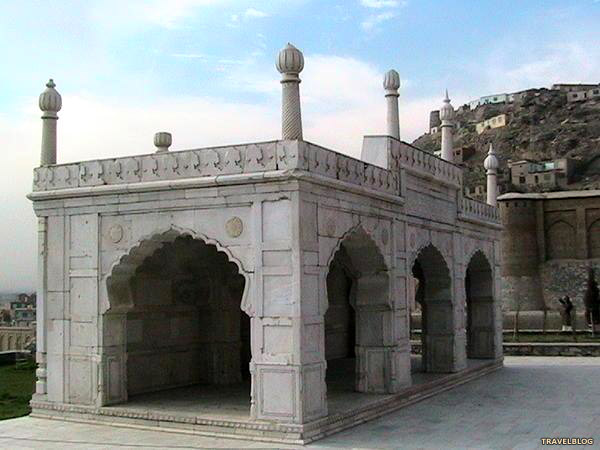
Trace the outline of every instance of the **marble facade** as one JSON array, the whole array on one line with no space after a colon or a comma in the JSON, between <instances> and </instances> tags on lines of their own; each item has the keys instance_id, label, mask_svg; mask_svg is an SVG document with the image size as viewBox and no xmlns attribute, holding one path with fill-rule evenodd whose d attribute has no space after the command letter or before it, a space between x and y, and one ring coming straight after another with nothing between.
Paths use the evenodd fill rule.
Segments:
<instances>
[{"instance_id":1,"label":"marble facade","mask_svg":"<svg viewBox=\"0 0 600 450\"><path fill-rule=\"evenodd\" d=\"M105 406L126 404L130 396L195 384L229 385L250 379L249 421L307 426L328 417L327 363L337 358L355 358L355 391L372 394L394 394L411 386L408 295L411 275L420 280L423 315L423 368L431 373L461 373L470 357L502 361L501 316L499 301L500 223L497 208L464 197L462 168L390 136L365 136L360 160L302 140L297 77L303 66L295 54L279 56L278 67L284 74L283 140L169 152L170 139L159 139L158 153L69 164L45 164L35 169L32 199L39 226L37 387L32 404L34 414L69 410L92 416Z\"/></svg>"}]
</instances>

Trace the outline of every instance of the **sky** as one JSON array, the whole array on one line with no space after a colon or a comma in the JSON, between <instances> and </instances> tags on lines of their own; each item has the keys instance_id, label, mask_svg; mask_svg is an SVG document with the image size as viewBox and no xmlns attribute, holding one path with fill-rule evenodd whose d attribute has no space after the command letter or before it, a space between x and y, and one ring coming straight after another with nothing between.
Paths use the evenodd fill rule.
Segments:
<instances>
[{"instance_id":1,"label":"sky","mask_svg":"<svg viewBox=\"0 0 600 450\"><path fill-rule=\"evenodd\" d=\"M24 197L31 191L32 169L39 164L42 125L37 100L48 78L53 78L64 102L58 123L58 163L153 152L152 137L157 130L173 133L173 150L225 144L277 139L280 134L280 87L274 63L278 52L289 41L304 52L305 65L300 86L305 139L353 156L359 156L363 135L385 131L385 104L382 85L383 73L394 67L401 75L400 115L402 140L410 142L427 130L429 111L439 108L446 87L455 107L483 95L546 86L556 82L600 82L600 0L505 0L501 1L397 0L198 0L56 1L0 0L0 139L0 209L0 292L35 290L37 248L36 221L30 202Z\"/></svg>"}]
</instances>

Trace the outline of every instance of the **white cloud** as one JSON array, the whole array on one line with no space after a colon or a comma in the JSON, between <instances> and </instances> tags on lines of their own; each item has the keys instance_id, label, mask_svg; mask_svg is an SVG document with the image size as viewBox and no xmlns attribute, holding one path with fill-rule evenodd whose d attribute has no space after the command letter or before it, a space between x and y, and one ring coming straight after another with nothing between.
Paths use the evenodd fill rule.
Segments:
<instances>
[{"instance_id":1,"label":"white cloud","mask_svg":"<svg viewBox=\"0 0 600 450\"><path fill-rule=\"evenodd\" d=\"M387 12L369 16L361 23L361 27L366 31L370 31L374 29L376 25L380 24L397 16L391 12Z\"/></svg>"},{"instance_id":2,"label":"white cloud","mask_svg":"<svg viewBox=\"0 0 600 450\"><path fill-rule=\"evenodd\" d=\"M305 69L302 73L301 95L306 139L337 151L359 157L363 136L370 134L381 134L385 132L386 106L382 84L383 72L373 65L355 58L324 55L307 55ZM404 100L401 90L400 107L402 139L410 142L423 133L426 128L430 110L439 103L441 99L420 99Z\"/></svg>"},{"instance_id":3,"label":"white cloud","mask_svg":"<svg viewBox=\"0 0 600 450\"><path fill-rule=\"evenodd\" d=\"M149 22L167 28L176 28L182 20L193 15L198 7L211 5L217 3L219 0L171 0L167 1L161 0L156 0L149 2L144 2L137 5L141 16Z\"/></svg>"},{"instance_id":4,"label":"white cloud","mask_svg":"<svg viewBox=\"0 0 600 450\"><path fill-rule=\"evenodd\" d=\"M269 14L263 11L252 8L248 8L245 12L244 14L245 18L262 18L267 17L270 15Z\"/></svg>"},{"instance_id":5,"label":"white cloud","mask_svg":"<svg viewBox=\"0 0 600 450\"><path fill-rule=\"evenodd\" d=\"M600 48L575 41L564 41L557 44L550 44L542 48L516 50L512 45L505 49L495 49L484 65L486 69L485 75L488 89L492 90L513 91L536 87L549 86L554 83L561 83L598 82L600 78Z\"/></svg>"},{"instance_id":6,"label":"white cloud","mask_svg":"<svg viewBox=\"0 0 600 450\"><path fill-rule=\"evenodd\" d=\"M360 0L361 5L368 8L373 8L377 9L386 8L394 8L405 4L405 1L395 0Z\"/></svg>"},{"instance_id":7,"label":"white cloud","mask_svg":"<svg viewBox=\"0 0 600 450\"><path fill-rule=\"evenodd\" d=\"M145 27L150 26L156 26L169 29L174 29L182 27L186 20L193 18L201 8L216 6L223 6L235 2L236 0L131 0L124 1L118 0L104 0L100 2L94 2L90 8L90 12L94 26L99 26L111 36L122 34L135 34Z\"/></svg>"}]
</instances>

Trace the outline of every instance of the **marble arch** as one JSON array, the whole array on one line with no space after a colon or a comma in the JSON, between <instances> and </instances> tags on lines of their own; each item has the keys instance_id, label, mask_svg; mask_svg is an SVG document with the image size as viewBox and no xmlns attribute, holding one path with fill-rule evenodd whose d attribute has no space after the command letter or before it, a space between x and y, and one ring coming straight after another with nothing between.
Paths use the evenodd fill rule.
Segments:
<instances>
[{"instance_id":1,"label":"marble arch","mask_svg":"<svg viewBox=\"0 0 600 450\"><path fill-rule=\"evenodd\" d=\"M467 261L465 272L466 327L466 350L468 358L488 359L493 358L500 352L501 343L498 339L495 332L496 322L495 317L498 312L494 304L494 281L493 267L482 250L477 250Z\"/></svg>"},{"instance_id":2,"label":"marble arch","mask_svg":"<svg viewBox=\"0 0 600 450\"><path fill-rule=\"evenodd\" d=\"M179 237L188 236L192 238L203 242L208 245L213 245L220 252L226 255L229 261L236 265L240 274L245 278L245 285L242 297L242 308L248 315L252 315L253 308L249 298L250 286L251 281L249 272L245 270L241 261L236 258L228 247L224 246L216 239L211 239L202 233L189 229L185 229L172 225L163 230L158 230L148 235L141 238L125 253L118 257L111 265L106 278L107 291L111 290L111 285L115 284L113 277L119 278L123 280L129 278L144 259L152 255L156 250L160 248L166 243L171 243ZM107 310L112 310L116 306L111 304Z\"/></svg>"},{"instance_id":3,"label":"marble arch","mask_svg":"<svg viewBox=\"0 0 600 450\"><path fill-rule=\"evenodd\" d=\"M328 348L327 312L331 313L329 323L345 326L348 318L332 316L330 300L338 300L334 304L338 305L340 300L351 307L355 314L350 325L354 327L354 339L355 373L355 390L359 392L381 393L394 392L397 388L389 375L393 361L388 348L391 344L390 333L394 319L392 302L390 296L390 277L388 268L381 252L376 243L361 226L356 226L342 236L328 265L325 319L325 347L326 353L340 354L334 347L340 343L333 342L334 348ZM341 278L349 279L350 289L343 293L336 292ZM375 363L371 356L375 351L385 355L380 363ZM335 269L341 266L342 271Z\"/></svg>"}]
</instances>

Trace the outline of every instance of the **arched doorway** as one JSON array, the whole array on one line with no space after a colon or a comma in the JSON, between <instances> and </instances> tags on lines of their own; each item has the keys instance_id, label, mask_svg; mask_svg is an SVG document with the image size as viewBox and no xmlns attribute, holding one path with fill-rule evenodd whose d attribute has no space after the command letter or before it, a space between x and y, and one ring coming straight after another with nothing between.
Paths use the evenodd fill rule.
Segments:
<instances>
[{"instance_id":1,"label":"arched doorway","mask_svg":"<svg viewBox=\"0 0 600 450\"><path fill-rule=\"evenodd\" d=\"M421 358L414 358L413 371L446 373L454 371L454 326L452 296L452 285L449 270L442 255L431 243L419 252L411 269L413 277L417 280L415 299L420 306L421 314Z\"/></svg>"},{"instance_id":2,"label":"arched doorway","mask_svg":"<svg viewBox=\"0 0 600 450\"><path fill-rule=\"evenodd\" d=\"M348 235L342 242L330 262L327 277L327 288L328 308L325 315L325 354L328 366L326 379L329 392L340 389L362 392L384 393L393 391L389 374L391 357L384 352L392 349L391 334L393 314L389 301L389 274L383 257L375 243L365 231L359 228Z\"/></svg>"},{"instance_id":3,"label":"arched doorway","mask_svg":"<svg viewBox=\"0 0 600 450\"><path fill-rule=\"evenodd\" d=\"M121 375L125 377L120 401L127 400L131 403L148 401L154 404L162 398L156 395L161 391L169 390L168 398L171 406L175 409L192 402L197 411L225 407L232 412L248 415L250 411L250 377L249 366L251 358L250 331L250 318L240 309L246 282L235 263L231 262L226 254L213 245L187 235L177 236L162 235L150 243L137 247L113 269L113 278L108 282L111 307L107 315L118 319L125 328L124 350L126 366Z\"/></svg>"},{"instance_id":4,"label":"arched doorway","mask_svg":"<svg viewBox=\"0 0 600 450\"><path fill-rule=\"evenodd\" d=\"M465 279L467 354L467 358L495 358L494 310L493 287L493 278L491 266L482 251L477 251L470 260L467 267Z\"/></svg>"}]
</instances>

